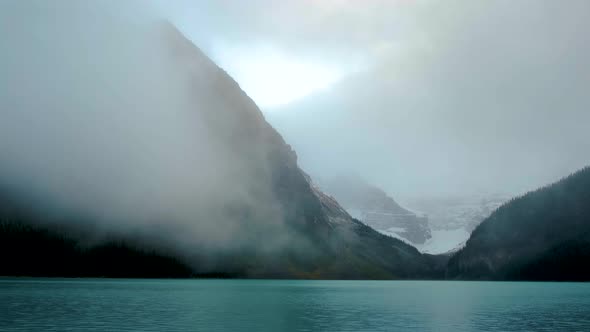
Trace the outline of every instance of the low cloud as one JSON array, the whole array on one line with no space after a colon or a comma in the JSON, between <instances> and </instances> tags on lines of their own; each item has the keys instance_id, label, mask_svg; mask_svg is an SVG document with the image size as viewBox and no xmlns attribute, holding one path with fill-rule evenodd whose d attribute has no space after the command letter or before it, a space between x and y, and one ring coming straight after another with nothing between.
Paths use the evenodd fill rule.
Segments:
<instances>
[{"instance_id":1,"label":"low cloud","mask_svg":"<svg viewBox=\"0 0 590 332\"><path fill-rule=\"evenodd\" d=\"M371 8L376 23L389 14L398 27L381 26L367 49L380 49L369 71L353 75L332 87L331 91L319 93L269 113L269 118L294 146L299 153L302 165L312 173L324 176L341 172L359 173L396 196L467 194L497 192L515 194L544 185L590 163L590 134L586 127L590 120L590 101L585 91L590 82L590 49L583 31L588 30L590 8L587 1L548 1L509 1L475 2L471 1L415 2L405 18L397 20L394 7Z\"/></svg>"},{"instance_id":2,"label":"low cloud","mask_svg":"<svg viewBox=\"0 0 590 332\"><path fill-rule=\"evenodd\" d=\"M0 67L0 182L4 190L18 192L42 203L37 208L44 207L42 222L67 220L80 224L88 223L105 231L134 235L148 233L179 245L196 243L211 248L224 248L242 245L250 239L242 235L246 227L253 234L253 228L270 229L280 228L283 222L281 210L273 195L267 156L267 147L255 140L242 140L253 144L237 153L227 138L238 134L237 125L247 125L238 115L251 105L241 105L232 82L223 83L222 73L162 20L167 18L141 1L111 2L47 1L5 1L0 6L0 36L3 52Z\"/></svg>"}]
</instances>

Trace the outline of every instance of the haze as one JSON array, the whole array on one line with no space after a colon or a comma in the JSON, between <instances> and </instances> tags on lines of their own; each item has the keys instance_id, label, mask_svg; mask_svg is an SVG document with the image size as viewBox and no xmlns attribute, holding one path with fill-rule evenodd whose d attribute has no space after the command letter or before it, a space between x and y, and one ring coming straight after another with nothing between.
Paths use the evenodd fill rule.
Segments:
<instances>
[{"instance_id":1,"label":"haze","mask_svg":"<svg viewBox=\"0 0 590 332\"><path fill-rule=\"evenodd\" d=\"M298 153L302 166L314 176L323 177L344 173L357 174L398 197L469 195L488 193L520 194L555 180L590 163L590 115L587 88L590 82L590 47L585 33L590 27L590 4L586 1L425 1L318 1L302 0L283 2L259 0L255 1L183 1L159 3L188 35L211 54L263 108L269 121L276 126ZM270 65L267 70L261 69L267 58Z\"/></svg>"},{"instance_id":2,"label":"haze","mask_svg":"<svg viewBox=\"0 0 590 332\"><path fill-rule=\"evenodd\" d=\"M92 211L93 217L136 227L132 221L162 218L178 220L178 227L203 233L203 242L229 243L242 231L235 219L224 214L218 200L243 203L257 211L257 219L281 223L281 212L276 206L264 162L248 164L237 162L236 150L257 162L264 159L262 146L239 150L222 144L224 134L195 114L193 106L220 111L234 107L231 96L219 96L218 106L210 103L216 98L186 90L186 70L172 65L183 61L171 61L157 37L157 26L168 19L240 84L299 155L299 165L318 180L341 174L356 174L403 202L418 197L474 196L501 193L509 197L543 186L590 163L590 104L586 87L590 86L590 46L585 32L590 29L590 3L586 1L441 1L263 0L241 1L141 1L88 3L65 1L5 1L0 16L3 55L0 64L1 109L0 136L2 185L18 185L56 202L71 213ZM227 115L227 128L241 128L240 120ZM197 219L222 221L200 223L196 231L186 221Z\"/></svg>"},{"instance_id":3,"label":"haze","mask_svg":"<svg viewBox=\"0 0 590 332\"><path fill-rule=\"evenodd\" d=\"M5 193L14 191L45 208L42 222L66 220L104 227L106 232L123 232L134 236L143 233L159 236L157 243L172 243L176 246L200 244L212 248L240 245L242 227L281 226L282 218L270 187L270 172L266 169L265 140L243 149L230 144L227 133L248 133L247 123L239 117L257 118L243 109L250 105L234 105L231 93L215 96L225 90L209 83L218 79L220 70L163 20L167 18L140 1L128 1L123 4L100 2L88 3L68 0L51 2L39 1L3 2L0 7L1 37L3 53L0 65L0 185ZM253 217L253 223L243 223L246 214ZM231 80L228 92L236 91ZM239 108L235 116L226 115Z\"/></svg>"}]
</instances>

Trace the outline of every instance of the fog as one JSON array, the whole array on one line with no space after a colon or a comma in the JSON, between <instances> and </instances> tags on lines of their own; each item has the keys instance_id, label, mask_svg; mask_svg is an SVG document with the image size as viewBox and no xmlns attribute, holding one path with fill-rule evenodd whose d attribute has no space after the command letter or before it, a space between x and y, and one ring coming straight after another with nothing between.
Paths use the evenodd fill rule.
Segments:
<instances>
[{"instance_id":1,"label":"fog","mask_svg":"<svg viewBox=\"0 0 590 332\"><path fill-rule=\"evenodd\" d=\"M300 154L302 164L315 174L327 175L337 172L357 172L397 196L470 195L485 193L519 194L554 181L590 163L589 99L585 90L590 82L590 47L583 31L587 31L590 8L587 2L522 1L516 2L495 1L491 2L449 2L434 5L425 12L416 15L415 29L397 45L393 39L391 54L381 58L370 71L352 76L325 92L321 92L274 111L269 117L294 145Z\"/></svg>"},{"instance_id":2,"label":"fog","mask_svg":"<svg viewBox=\"0 0 590 332\"><path fill-rule=\"evenodd\" d=\"M40 204L34 208L43 209L41 221L87 223L107 233L156 235L175 245L194 243L211 247L238 246L249 239L241 234L246 227L281 227L282 215L273 195L263 147L251 146L246 160L222 139L240 119L229 119L232 94L216 95L218 86L206 89L199 85L219 80L217 68L190 46L164 21L167 17L142 1L109 2L55 1L4 1L0 6L0 38L2 52L0 67L0 183L4 189L17 192ZM217 127L206 114L216 111L216 122L224 121L225 127ZM280 235L269 239L268 245L280 240Z\"/></svg>"},{"instance_id":3,"label":"fog","mask_svg":"<svg viewBox=\"0 0 590 332\"><path fill-rule=\"evenodd\" d=\"M303 167L314 175L323 177L341 173L358 174L397 197L468 195L491 193L519 194L556 180L590 163L589 103L586 88L590 82L590 48L585 31L589 30L590 6L587 1L452 1L294 1L282 2L259 0L255 1L180 1L164 6L189 35L200 42L246 88L258 84L273 94L277 86L295 86L291 80L304 80L296 75L274 76L268 86L260 83L263 71L255 81L243 68L249 65L243 61L250 53L258 54L261 45L292 58L337 70L341 81L278 107L264 107L267 117L296 149ZM309 81L320 80L310 74ZM253 97L260 93L253 87Z\"/></svg>"},{"instance_id":4,"label":"fog","mask_svg":"<svg viewBox=\"0 0 590 332\"><path fill-rule=\"evenodd\" d=\"M590 27L590 3L584 0L462 1L311 0L191 1L38 1L3 1L0 5L0 185L47 204L47 220L76 219L76 215L98 227L130 234L145 232L175 234L171 241L224 247L251 240L241 237L252 224L242 222L245 217L262 228L282 228L284 212L273 191L265 138L255 135L261 123L247 124L239 115L260 120L253 104L239 105L242 97L218 92L236 90L232 82L220 82L216 68L197 51L185 55L184 42L168 35L170 21L233 77L256 102L264 105L265 116L295 149L301 166L315 177L326 178L341 174L357 174L397 198L505 193L513 196L546 184L590 163L590 105L587 89L590 84L590 47L586 33ZM243 106L245 113L229 111ZM280 235L269 241L284 241Z\"/></svg>"}]
</instances>

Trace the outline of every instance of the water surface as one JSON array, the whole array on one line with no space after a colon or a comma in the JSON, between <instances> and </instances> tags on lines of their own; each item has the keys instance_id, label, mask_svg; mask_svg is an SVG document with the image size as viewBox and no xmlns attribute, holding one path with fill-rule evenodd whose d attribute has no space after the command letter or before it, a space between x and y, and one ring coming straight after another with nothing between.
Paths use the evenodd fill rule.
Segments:
<instances>
[{"instance_id":1,"label":"water surface","mask_svg":"<svg viewBox=\"0 0 590 332\"><path fill-rule=\"evenodd\" d=\"M305 281L253 280L142 280L92 279L0 279L0 331L40 330L45 331L590 331L590 284L578 283L506 283L484 282L406 281Z\"/></svg>"}]
</instances>

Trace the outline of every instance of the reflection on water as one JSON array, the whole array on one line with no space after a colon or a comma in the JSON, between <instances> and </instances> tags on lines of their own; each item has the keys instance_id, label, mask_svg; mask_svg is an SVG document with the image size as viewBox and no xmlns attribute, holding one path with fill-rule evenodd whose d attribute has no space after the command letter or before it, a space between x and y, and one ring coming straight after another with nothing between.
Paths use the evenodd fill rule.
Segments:
<instances>
[{"instance_id":1,"label":"reflection on water","mask_svg":"<svg viewBox=\"0 0 590 332\"><path fill-rule=\"evenodd\" d=\"M576 283L514 283L403 281L278 281L250 280L143 280L49 279L0 279L0 331L40 330L47 331L106 331L347 331L405 331L590 331L590 284Z\"/></svg>"}]
</instances>

